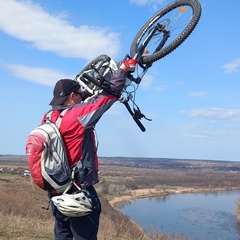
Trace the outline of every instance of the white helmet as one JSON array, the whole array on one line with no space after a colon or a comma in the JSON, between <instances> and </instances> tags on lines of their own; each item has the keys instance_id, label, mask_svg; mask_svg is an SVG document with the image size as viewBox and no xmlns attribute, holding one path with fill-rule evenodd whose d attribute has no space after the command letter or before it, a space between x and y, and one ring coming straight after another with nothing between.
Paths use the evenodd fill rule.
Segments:
<instances>
[{"instance_id":1,"label":"white helmet","mask_svg":"<svg viewBox=\"0 0 240 240\"><path fill-rule=\"evenodd\" d=\"M58 209L60 212L66 216L73 217L79 217L87 215L91 213L92 211L92 206L91 199L85 196L84 192L78 192L80 193L72 194L64 194L59 196L55 196L51 198L51 199L53 203Z\"/></svg>"}]
</instances>

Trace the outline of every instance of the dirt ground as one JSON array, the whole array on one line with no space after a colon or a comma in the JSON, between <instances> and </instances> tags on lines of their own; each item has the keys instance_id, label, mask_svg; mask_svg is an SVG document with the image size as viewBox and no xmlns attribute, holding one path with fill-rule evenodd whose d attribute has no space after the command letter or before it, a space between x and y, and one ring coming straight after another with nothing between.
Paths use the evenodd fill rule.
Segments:
<instances>
[{"instance_id":1,"label":"dirt ground","mask_svg":"<svg viewBox=\"0 0 240 240\"><path fill-rule=\"evenodd\" d=\"M157 190L153 188L151 189L145 189L131 190L129 195L127 196L121 196L115 197L108 202L113 206L113 207L124 202L129 202L142 198L148 198L160 196L178 194L197 193L216 192L227 191L230 189L222 188L216 188L212 189L208 188L189 188L179 187L179 188L163 190ZM240 190L240 187L236 187L231 189L232 190Z\"/></svg>"}]
</instances>

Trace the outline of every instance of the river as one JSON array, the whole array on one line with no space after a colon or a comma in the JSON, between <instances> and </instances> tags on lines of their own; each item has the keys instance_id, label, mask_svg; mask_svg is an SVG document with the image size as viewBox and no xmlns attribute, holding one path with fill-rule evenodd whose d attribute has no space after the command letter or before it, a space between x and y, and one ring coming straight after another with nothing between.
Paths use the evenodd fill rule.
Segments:
<instances>
[{"instance_id":1,"label":"river","mask_svg":"<svg viewBox=\"0 0 240 240\"><path fill-rule=\"evenodd\" d=\"M236 217L237 199L240 198L240 191L227 191L223 192L203 194L180 194L149 198L139 199L133 202L123 204L117 208L148 231L151 229L158 229L162 232L165 232L169 235L174 236L177 232L182 236L189 236L191 240L240 240L240 223L238 223Z\"/></svg>"}]
</instances>

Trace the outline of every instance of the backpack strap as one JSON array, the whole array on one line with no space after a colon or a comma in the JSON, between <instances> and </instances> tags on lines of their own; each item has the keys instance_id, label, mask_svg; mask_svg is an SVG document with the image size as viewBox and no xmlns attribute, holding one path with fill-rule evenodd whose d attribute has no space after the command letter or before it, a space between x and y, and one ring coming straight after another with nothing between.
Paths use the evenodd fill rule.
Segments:
<instances>
[{"instance_id":1,"label":"backpack strap","mask_svg":"<svg viewBox=\"0 0 240 240\"><path fill-rule=\"evenodd\" d=\"M88 161L84 160L80 160L76 165L74 171L79 173L80 180L79 178L79 180L81 185L84 184L84 179L92 170L92 163ZM85 171L87 170L87 175Z\"/></svg>"},{"instance_id":2,"label":"backpack strap","mask_svg":"<svg viewBox=\"0 0 240 240\"><path fill-rule=\"evenodd\" d=\"M58 117L55 123L56 127L59 129L62 121L63 116L64 116L68 109L69 108L67 108L63 110ZM53 111L54 110L50 110L46 115L45 122L49 121L52 122L51 120Z\"/></svg>"},{"instance_id":3,"label":"backpack strap","mask_svg":"<svg viewBox=\"0 0 240 240\"><path fill-rule=\"evenodd\" d=\"M52 117L53 110L50 110L46 115L45 120L44 118L44 122L51 121L51 117Z\"/></svg>"},{"instance_id":4,"label":"backpack strap","mask_svg":"<svg viewBox=\"0 0 240 240\"><path fill-rule=\"evenodd\" d=\"M72 185L75 185L78 190L85 190L84 178L86 177L86 172L85 172L87 169L87 176L92 170L92 163L88 161L83 160L79 160L77 164L71 167L72 174L71 177L71 181L70 183L63 193L64 194L68 192L72 187ZM55 123L56 126L59 130L62 120L63 116L64 116L68 109L69 108L67 108L63 110L58 117ZM53 111L54 110L50 110L46 115L45 122L50 121L51 123L51 119ZM82 189L79 189L78 185L75 182L75 174L77 174L77 172L80 179L78 179L80 184L81 184Z\"/></svg>"},{"instance_id":5,"label":"backpack strap","mask_svg":"<svg viewBox=\"0 0 240 240\"><path fill-rule=\"evenodd\" d=\"M64 116L68 109L67 108L63 110L58 117L55 123L55 124L59 130L62 120L63 116Z\"/></svg>"}]
</instances>

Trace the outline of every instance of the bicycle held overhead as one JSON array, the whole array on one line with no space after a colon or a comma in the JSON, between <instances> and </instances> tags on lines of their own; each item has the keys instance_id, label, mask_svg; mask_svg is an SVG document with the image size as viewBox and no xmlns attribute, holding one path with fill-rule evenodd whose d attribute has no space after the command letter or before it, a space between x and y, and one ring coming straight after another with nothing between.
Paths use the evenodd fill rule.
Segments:
<instances>
[{"instance_id":1,"label":"bicycle held overhead","mask_svg":"<svg viewBox=\"0 0 240 240\"><path fill-rule=\"evenodd\" d=\"M199 21L201 14L201 6L198 0L178 0L169 4L159 11L146 22L136 35L132 42L130 49L130 53L126 55L123 61L127 59L133 59L137 61L137 70L134 75L129 72L123 91L114 93L119 97L119 101L124 104L132 117L136 123L143 132L146 130L140 120L144 118L147 120L151 120L142 113L135 102L135 97L138 87L146 73L153 63L159 60L167 55L177 48L192 32ZM83 91L85 91L87 95L86 101L95 96L104 89L107 90L109 87L111 77L113 74L119 67L122 62L118 62L104 54L97 57L93 60L78 74L76 76L75 80L78 81Z\"/></svg>"}]
</instances>

